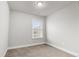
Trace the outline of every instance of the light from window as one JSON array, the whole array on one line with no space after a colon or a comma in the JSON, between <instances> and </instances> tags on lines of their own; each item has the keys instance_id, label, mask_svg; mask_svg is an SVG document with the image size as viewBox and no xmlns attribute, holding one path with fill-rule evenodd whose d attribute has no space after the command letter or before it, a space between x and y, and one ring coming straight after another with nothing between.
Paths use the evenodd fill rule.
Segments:
<instances>
[{"instance_id":1,"label":"light from window","mask_svg":"<svg viewBox=\"0 0 79 59\"><path fill-rule=\"evenodd\" d=\"M43 24L40 22L36 20L32 20L32 38L42 38L43 36Z\"/></svg>"}]
</instances>

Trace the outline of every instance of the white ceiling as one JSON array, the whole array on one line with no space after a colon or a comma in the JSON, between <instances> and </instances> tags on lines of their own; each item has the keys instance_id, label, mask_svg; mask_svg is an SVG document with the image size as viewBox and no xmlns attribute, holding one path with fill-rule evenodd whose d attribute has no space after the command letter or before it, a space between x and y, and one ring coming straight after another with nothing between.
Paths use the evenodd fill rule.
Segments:
<instances>
[{"instance_id":1,"label":"white ceiling","mask_svg":"<svg viewBox=\"0 0 79 59\"><path fill-rule=\"evenodd\" d=\"M47 6L45 8L41 9L37 9L33 7L33 2L35 1L10 1L8 2L11 10L19 11L24 12L31 14L43 16L47 16L65 7L70 5L72 3L74 2L64 1L49 1L45 2L47 3Z\"/></svg>"}]
</instances>

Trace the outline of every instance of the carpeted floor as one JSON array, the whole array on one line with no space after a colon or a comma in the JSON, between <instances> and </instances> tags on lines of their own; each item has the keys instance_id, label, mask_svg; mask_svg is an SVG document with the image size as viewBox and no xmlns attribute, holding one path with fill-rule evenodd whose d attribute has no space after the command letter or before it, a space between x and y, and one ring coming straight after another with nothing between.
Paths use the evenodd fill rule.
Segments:
<instances>
[{"instance_id":1,"label":"carpeted floor","mask_svg":"<svg viewBox=\"0 0 79 59\"><path fill-rule=\"evenodd\" d=\"M8 50L5 57L75 57L72 55L67 53L55 48L45 44L44 44L42 45L41 45L29 47L20 48Z\"/></svg>"}]
</instances>

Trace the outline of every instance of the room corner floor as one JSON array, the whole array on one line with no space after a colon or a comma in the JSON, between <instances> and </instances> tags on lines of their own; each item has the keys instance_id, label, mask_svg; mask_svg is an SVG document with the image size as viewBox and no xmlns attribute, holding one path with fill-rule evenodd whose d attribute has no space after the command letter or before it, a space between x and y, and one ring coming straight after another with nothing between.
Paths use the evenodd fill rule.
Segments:
<instances>
[{"instance_id":1,"label":"room corner floor","mask_svg":"<svg viewBox=\"0 0 79 59\"><path fill-rule=\"evenodd\" d=\"M50 46L45 44L41 45L40 45L28 47L21 48L13 49L8 50L5 57L74 57L74 56L65 52Z\"/></svg>"}]
</instances>

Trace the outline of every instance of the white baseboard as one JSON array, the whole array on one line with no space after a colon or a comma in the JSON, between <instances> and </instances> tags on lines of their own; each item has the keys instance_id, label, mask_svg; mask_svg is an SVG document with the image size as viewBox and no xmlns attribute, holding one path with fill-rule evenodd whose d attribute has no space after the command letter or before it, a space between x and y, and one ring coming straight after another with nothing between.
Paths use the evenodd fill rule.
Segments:
<instances>
[{"instance_id":1,"label":"white baseboard","mask_svg":"<svg viewBox=\"0 0 79 59\"><path fill-rule=\"evenodd\" d=\"M61 50L70 54L74 56L79 57L79 54L78 53L74 53L74 52L68 50L61 47L56 46L50 43L45 43L51 46Z\"/></svg>"},{"instance_id":2,"label":"white baseboard","mask_svg":"<svg viewBox=\"0 0 79 59\"><path fill-rule=\"evenodd\" d=\"M47 44L51 46L61 50L68 53L77 57L79 57L79 54L73 52L68 50L54 45L50 43L42 42L40 43L36 43L25 45L13 47L9 47L8 49L13 49L18 48L27 47L34 46L42 44Z\"/></svg>"},{"instance_id":3,"label":"white baseboard","mask_svg":"<svg viewBox=\"0 0 79 59\"><path fill-rule=\"evenodd\" d=\"M45 44L45 42L40 42L42 43L36 43L24 45L12 47L7 48L10 49L20 48L25 47L34 46L42 44Z\"/></svg>"},{"instance_id":4,"label":"white baseboard","mask_svg":"<svg viewBox=\"0 0 79 59\"><path fill-rule=\"evenodd\" d=\"M6 49L2 57L5 57L6 54L8 49Z\"/></svg>"}]
</instances>

